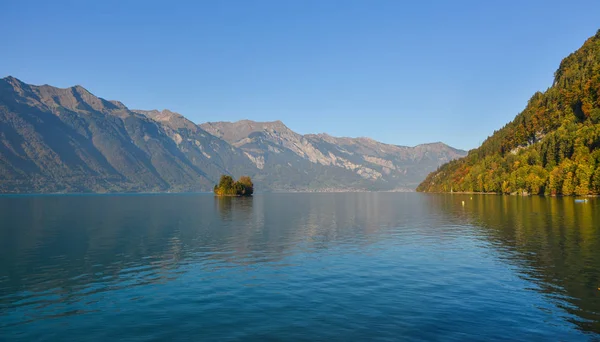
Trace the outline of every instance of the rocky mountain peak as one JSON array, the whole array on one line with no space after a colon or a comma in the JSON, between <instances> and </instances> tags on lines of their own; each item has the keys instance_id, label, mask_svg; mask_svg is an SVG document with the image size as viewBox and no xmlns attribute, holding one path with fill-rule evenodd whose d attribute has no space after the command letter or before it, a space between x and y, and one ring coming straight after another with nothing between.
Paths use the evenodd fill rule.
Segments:
<instances>
[{"instance_id":1,"label":"rocky mountain peak","mask_svg":"<svg viewBox=\"0 0 600 342\"><path fill-rule=\"evenodd\" d=\"M23 83L23 82L18 79L14 77L9 75L1 79L4 81L14 86L19 86L25 83Z\"/></svg>"},{"instance_id":2,"label":"rocky mountain peak","mask_svg":"<svg viewBox=\"0 0 600 342\"><path fill-rule=\"evenodd\" d=\"M27 88L27 84L12 76L8 76L1 79L1 81L3 81L5 87L12 88L12 90L22 95L25 90L24 88Z\"/></svg>"}]
</instances>

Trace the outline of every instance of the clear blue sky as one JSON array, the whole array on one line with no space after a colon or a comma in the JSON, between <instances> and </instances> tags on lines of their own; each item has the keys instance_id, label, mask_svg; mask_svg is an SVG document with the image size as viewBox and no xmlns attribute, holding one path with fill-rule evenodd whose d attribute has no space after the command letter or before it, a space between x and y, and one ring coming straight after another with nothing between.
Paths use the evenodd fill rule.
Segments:
<instances>
[{"instance_id":1,"label":"clear blue sky","mask_svg":"<svg viewBox=\"0 0 600 342\"><path fill-rule=\"evenodd\" d=\"M196 122L248 119L260 121L281 120L292 129L302 133L326 132L338 136L367 136L388 143L406 145L440 141L462 149L473 148L520 112L533 92L549 87L561 59L575 50L600 28L600 1L565 1L543 0L501 1L299 0L245 1L49 1L0 0L0 77L11 75L29 83L65 87L80 84L99 97L121 101L133 109L169 109L179 112Z\"/></svg>"}]
</instances>

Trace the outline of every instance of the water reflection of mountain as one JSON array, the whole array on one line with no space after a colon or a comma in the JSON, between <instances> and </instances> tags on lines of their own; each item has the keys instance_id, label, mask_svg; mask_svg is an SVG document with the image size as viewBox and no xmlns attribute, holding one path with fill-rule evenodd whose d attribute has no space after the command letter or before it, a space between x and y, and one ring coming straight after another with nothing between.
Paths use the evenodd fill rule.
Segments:
<instances>
[{"instance_id":1,"label":"water reflection of mountain","mask_svg":"<svg viewBox=\"0 0 600 342\"><path fill-rule=\"evenodd\" d=\"M427 208L420 203L400 207L395 199L401 194L273 194L251 198L214 198L208 195L61 196L0 197L0 223L4 228L0 232L0 306L7 295L25 291L42 293L50 290L73 295L90 284L122 284L124 279L132 286L174 279L185 265L198 264L207 272L234 265L277 262L296 251L308 252L330 248L349 242L358 245L372 244L384 238L390 229L409 221L412 216L424 215Z\"/></svg>"},{"instance_id":2,"label":"water reflection of mountain","mask_svg":"<svg viewBox=\"0 0 600 342\"><path fill-rule=\"evenodd\" d=\"M468 223L481 228L481 235L502 251L507 260L518 267L522 276L538 284L540 291L568 312L580 318L574 321L582 330L600 333L600 199L592 199L586 204L575 203L573 198L558 198L476 195L434 195L426 196L431 206L448 216L454 222L460 224Z\"/></svg>"}]
</instances>

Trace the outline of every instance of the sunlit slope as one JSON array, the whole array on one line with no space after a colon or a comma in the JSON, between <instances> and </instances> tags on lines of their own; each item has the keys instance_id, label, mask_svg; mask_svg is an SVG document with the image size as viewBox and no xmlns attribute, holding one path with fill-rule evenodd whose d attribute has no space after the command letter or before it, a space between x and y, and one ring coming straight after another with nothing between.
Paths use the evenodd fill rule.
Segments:
<instances>
[{"instance_id":1,"label":"sunlit slope","mask_svg":"<svg viewBox=\"0 0 600 342\"><path fill-rule=\"evenodd\" d=\"M484 141L480 147L469 152L468 156L442 165L437 171L432 172L416 189L423 192L448 192L452 191L481 192L579 195L600 194L600 30L594 36L588 39L581 48L564 59L556 72L553 85L543 93L539 92L534 94L523 111L513 120Z\"/></svg>"}]
</instances>

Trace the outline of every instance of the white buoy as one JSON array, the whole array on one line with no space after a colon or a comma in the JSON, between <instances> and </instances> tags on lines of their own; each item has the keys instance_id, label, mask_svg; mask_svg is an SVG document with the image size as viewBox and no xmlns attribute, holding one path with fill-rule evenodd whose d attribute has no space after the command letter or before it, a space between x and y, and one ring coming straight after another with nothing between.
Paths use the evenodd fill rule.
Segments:
<instances>
[{"instance_id":1,"label":"white buoy","mask_svg":"<svg viewBox=\"0 0 600 342\"><path fill-rule=\"evenodd\" d=\"M462 206L465 206L465 201L462 201Z\"/></svg>"}]
</instances>

